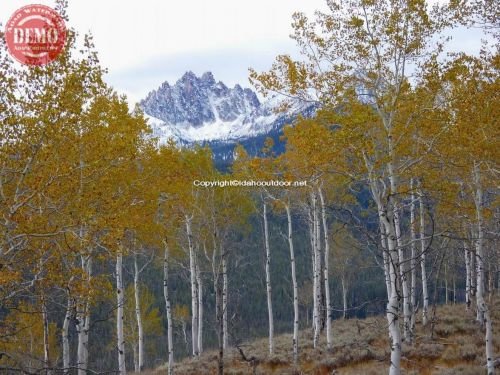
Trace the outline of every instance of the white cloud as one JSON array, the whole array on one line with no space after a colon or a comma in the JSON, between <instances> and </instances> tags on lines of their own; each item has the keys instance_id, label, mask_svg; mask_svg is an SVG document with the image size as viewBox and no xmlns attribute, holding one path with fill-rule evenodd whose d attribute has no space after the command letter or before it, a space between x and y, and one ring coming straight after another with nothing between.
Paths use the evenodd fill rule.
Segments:
<instances>
[{"instance_id":1,"label":"white cloud","mask_svg":"<svg viewBox=\"0 0 500 375\"><path fill-rule=\"evenodd\" d=\"M255 0L249 1L227 0L148 0L134 1L112 0L70 0L68 12L70 19L69 24L81 33L92 32L101 63L110 70L110 79L117 88L135 97L142 95L143 90L137 90L137 77L129 74L134 71L141 76L148 75L147 69L154 65L155 74L165 76L160 80L168 79L173 80L173 71L168 69L172 64L175 68L175 74L182 74L179 70L214 70L217 79L228 81L238 81L246 85L247 68L264 57L267 62L266 67L270 65L274 55L285 52L289 49L278 50L276 46L293 46L289 39L292 12L299 10L311 14L317 9L325 9L327 3L323 0ZM31 2L15 0L0 0L0 21L4 24L14 11ZM54 7L55 0L41 0L40 3ZM240 55L232 60L229 52L233 50ZM224 56L225 60L215 58L217 54ZM186 63L184 69L179 66L180 62ZM245 54L249 62L241 61ZM161 70L157 62L165 63ZM208 66L202 68L205 58ZM217 75L217 69L222 73Z\"/></svg>"},{"instance_id":2,"label":"white cloud","mask_svg":"<svg viewBox=\"0 0 500 375\"><path fill-rule=\"evenodd\" d=\"M183 0L179 1L167 0L148 0L134 1L112 0L77 0L70 2L68 11L71 25L81 32L92 31L103 63L111 69L125 69L155 57L183 53L207 51L248 45L273 43L287 39L290 29L291 16L294 11L299 10L311 13L316 9L325 8L325 0L254 0L250 1L220 0ZM9 15L16 9L28 3L17 0L1 0L0 6L1 21L5 23ZM53 7L54 0L42 0L42 3Z\"/></svg>"},{"instance_id":3,"label":"white cloud","mask_svg":"<svg viewBox=\"0 0 500 375\"><path fill-rule=\"evenodd\" d=\"M291 15L298 10L310 15L317 9L326 10L326 0L210 0L146 0L134 1L112 0L71 0L68 11L70 19L69 24L81 33L91 31L102 63L111 72L107 79L117 90L130 96L131 101L135 101L167 79L172 83L187 70L193 70L197 75L209 70L214 72L215 78L231 85L237 82L247 86L247 70L250 66L260 69L268 69L277 53L295 53L294 43L288 38L291 31ZM32 2L28 0L0 0L0 21L4 24L16 9ZM478 38L474 33L461 33L460 46L474 47ZM43 4L54 7L54 0L39 0Z\"/></svg>"}]
</instances>

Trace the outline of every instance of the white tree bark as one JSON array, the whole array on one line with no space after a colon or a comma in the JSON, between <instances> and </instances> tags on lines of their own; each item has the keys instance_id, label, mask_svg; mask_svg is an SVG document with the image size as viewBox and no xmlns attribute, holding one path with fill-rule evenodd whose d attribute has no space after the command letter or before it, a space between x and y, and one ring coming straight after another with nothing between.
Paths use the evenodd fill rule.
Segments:
<instances>
[{"instance_id":1,"label":"white tree bark","mask_svg":"<svg viewBox=\"0 0 500 375\"><path fill-rule=\"evenodd\" d=\"M423 199L423 195L421 191L419 191L419 198L420 220L420 242L421 246L420 263L421 268L422 290L423 299L422 314L422 323L425 327L428 322L428 310L429 298L427 281L426 262L426 252L425 227L425 209Z\"/></svg>"},{"instance_id":2,"label":"white tree bark","mask_svg":"<svg viewBox=\"0 0 500 375\"><path fill-rule=\"evenodd\" d=\"M125 349L124 326L124 304L125 300L124 295L123 270L123 256L121 250L117 253L116 266L116 284L117 306L117 318L116 322L117 326L117 339L118 361L118 373L121 375L126 375Z\"/></svg>"},{"instance_id":3,"label":"white tree bark","mask_svg":"<svg viewBox=\"0 0 500 375\"><path fill-rule=\"evenodd\" d=\"M343 319L346 319L347 317L347 308L348 310L347 303L347 287L344 273L342 273L341 280L342 293L343 303Z\"/></svg>"},{"instance_id":4,"label":"white tree bark","mask_svg":"<svg viewBox=\"0 0 500 375\"><path fill-rule=\"evenodd\" d=\"M63 365L63 374L65 375L69 373L70 361L70 351L69 332L69 328L70 324L73 314L74 305L73 304L73 300L68 292L68 297L66 311L62 328L62 333Z\"/></svg>"},{"instance_id":5,"label":"white tree bark","mask_svg":"<svg viewBox=\"0 0 500 375\"><path fill-rule=\"evenodd\" d=\"M476 295L478 318L480 324L486 327L485 342L487 365L487 371L488 375L494 374L495 371L493 347L493 336L492 323L489 309L484 298L484 288L485 284L484 269L484 262L485 258L484 245L483 210L483 190L481 181L480 168L476 161L474 164L473 176L475 187L475 193L474 197L476 209L477 223L476 258L477 266L477 291Z\"/></svg>"},{"instance_id":6,"label":"white tree bark","mask_svg":"<svg viewBox=\"0 0 500 375\"><path fill-rule=\"evenodd\" d=\"M135 342L132 344L133 354L133 359L134 367L136 374L138 371L139 366L138 355L138 346L137 342Z\"/></svg>"},{"instance_id":7,"label":"white tree bark","mask_svg":"<svg viewBox=\"0 0 500 375\"><path fill-rule=\"evenodd\" d=\"M405 341L411 341L412 334L410 330L411 326L411 316L413 308L410 305L410 293L408 283L406 262L404 249L402 245L402 238L400 224L400 214L399 203L395 200L398 193L397 188L398 183L393 168L393 163L389 163L388 166L391 196L390 200L392 203L393 216L392 220L396 237L399 264L400 282L402 287L403 301L403 337ZM393 143L389 140L390 145Z\"/></svg>"},{"instance_id":8,"label":"white tree bark","mask_svg":"<svg viewBox=\"0 0 500 375\"><path fill-rule=\"evenodd\" d=\"M76 328L78 337L77 358L77 375L86 375L88 364L88 350L90 321L90 303L89 296L81 296L76 305ZM81 254L81 265L83 273L87 279L89 285L92 273L92 260L91 255L85 255ZM85 164L83 158L82 144L80 142L79 149L79 189L78 193L80 197L83 193L84 175ZM80 249L83 252L84 227L80 225L79 231Z\"/></svg>"},{"instance_id":9,"label":"white tree bark","mask_svg":"<svg viewBox=\"0 0 500 375\"><path fill-rule=\"evenodd\" d=\"M497 295L500 296L500 257L497 257L497 266L496 270L497 274Z\"/></svg>"},{"instance_id":10,"label":"white tree bark","mask_svg":"<svg viewBox=\"0 0 500 375\"><path fill-rule=\"evenodd\" d=\"M472 301L472 295L473 297L472 288L472 253L469 244L469 231L467 223L464 218L463 231L463 241L464 251L465 273L465 295L466 311L469 311ZM462 200L466 200L464 186L465 185L461 184L461 188L460 195Z\"/></svg>"},{"instance_id":11,"label":"white tree bark","mask_svg":"<svg viewBox=\"0 0 500 375\"><path fill-rule=\"evenodd\" d=\"M214 272L214 287L216 295L216 325L217 323L218 349L219 352L218 357L218 375L224 375L224 357L223 334L224 328L222 314L223 316L222 307L222 289L220 279L220 273L216 274ZM221 255L224 257L224 254Z\"/></svg>"},{"instance_id":12,"label":"white tree bark","mask_svg":"<svg viewBox=\"0 0 500 375\"><path fill-rule=\"evenodd\" d=\"M203 306L203 286L199 264L197 261L196 266L196 276L198 288L198 310L199 308L198 315L198 348L200 355L203 351L203 311L204 313Z\"/></svg>"},{"instance_id":13,"label":"white tree bark","mask_svg":"<svg viewBox=\"0 0 500 375\"><path fill-rule=\"evenodd\" d=\"M391 290L388 300L386 316L388 321L389 335L391 339L391 361L389 375L398 375L401 373L400 366L402 341L399 324L399 297L397 292L399 267L398 266L399 257L397 249L397 243L395 230L393 225L392 210L387 209L383 206L380 193L376 182L372 178L370 182L373 196L377 204L378 209L379 219L383 226L386 234L388 255L389 275Z\"/></svg>"},{"instance_id":14,"label":"white tree bark","mask_svg":"<svg viewBox=\"0 0 500 375\"><path fill-rule=\"evenodd\" d=\"M389 258L387 246L387 234L386 234L384 225L380 221L379 225L380 229L381 243L383 259L384 267L384 275L386 286L387 294L387 298L389 298L391 294L391 286L390 273Z\"/></svg>"},{"instance_id":15,"label":"white tree bark","mask_svg":"<svg viewBox=\"0 0 500 375\"><path fill-rule=\"evenodd\" d=\"M410 334L411 334L408 338L408 343L413 344L415 336L416 316L415 312L416 310L416 298L417 276L417 246L416 213L416 207L415 202L416 198L414 192L413 178L411 181L410 210L410 233L411 243L410 266L411 270L410 301L411 310L410 329Z\"/></svg>"},{"instance_id":16,"label":"white tree bark","mask_svg":"<svg viewBox=\"0 0 500 375\"><path fill-rule=\"evenodd\" d=\"M43 333L43 340L44 362L44 366L48 369L44 372L48 375L52 374L50 357L49 338L49 323L47 310L44 296L42 296L41 301L42 311Z\"/></svg>"},{"instance_id":17,"label":"white tree bark","mask_svg":"<svg viewBox=\"0 0 500 375\"><path fill-rule=\"evenodd\" d=\"M322 289L324 284L322 285L323 270L322 266L321 237L321 231L320 208L320 204L318 201L318 196L316 195L315 222L316 249L317 255L317 263L316 265L317 269L318 281L317 285L318 291L317 290L318 321L319 319L318 328L318 335L320 334L323 327L324 321L323 322L324 314L324 302L323 298ZM319 335L318 338L319 341Z\"/></svg>"},{"instance_id":18,"label":"white tree bark","mask_svg":"<svg viewBox=\"0 0 500 375\"><path fill-rule=\"evenodd\" d=\"M165 239L164 244L164 251L163 274L163 290L166 308L167 324L168 364L167 370L169 375L173 375L174 358L173 349L173 326L172 319L171 304L169 296L168 283L169 256L169 250L167 241Z\"/></svg>"},{"instance_id":19,"label":"white tree bark","mask_svg":"<svg viewBox=\"0 0 500 375\"><path fill-rule=\"evenodd\" d=\"M88 346L89 340L90 318L90 311L89 300L87 296L83 300L78 302L77 311L77 319L76 328L78 336L77 361L78 375L86 375L88 364ZM92 259L88 256L81 256L82 268L89 282L92 274Z\"/></svg>"},{"instance_id":20,"label":"white tree bark","mask_svg":"<svg viewBox=\"0 0 500 375\"><path fill-rule=\"evenodd\" d=\"M198 339L198 299L196 279L196 262L192 240L191 218L186 217L186 230L188 242L189 253L190 271L191 293L191 303L192 301L191 310L192 322L191 326L192 348L192 352L193 356L199 356Z\"/></svg>"},{"instance_id":21,"label":"white tree bark","mask_svg":"<svg viewBox=\"0 0 500 375\"><path fill-rule=\"evenodd\" d=\"M138 329L137 356L138 354L137 363L137 367L135 368L135 372L141 372L144 368L144 338L142 316L140 301L139 280L139 275L140 273L137 261L137 255L134 255L134 290L135 306L135 310L136 320Z\"/></svg>"},{"instance_id":22,"label":"white tree bark","mask_svg":"<svg viewBox=\"0 0 500 375\"><path fill-rule=\"evenodd\" d=\"M222 299L223 319L223 347L225 351L228 347L228 283L227 264L227 260L225 256L222 259L223 281Z\"/></svg>"},{"instance_id":23,"label":"white tree bark","mask_svg":"<svg viewBox=\"0 0 500 375\"><path fill-rule=\"evenodd\" d=\"M492 270L492 262L490 261L488 261L488 303L492 303L491 302L493 291L493 290L494 280L493 282L494 276Z\"/></svg>"},{"instance_id":24,"label":"white tree bark","mask_svg":"<svg viewBox=\"0 0 500 375\"><path fill-rule=\"evenodd\" d=\"M471 303L472 299L471 286L472 271L471 270L471 254L468 243L467 239L464 239L463 244L464 242L464 255L466 271L466 291L465 295L466 309L469 310L470 308Z\"/></svg>"},{"instance_id":25,"label":"white tree bark","mask_svg":"<svg viewBox=\"0 0 500 375\"><path fill-rule=\"evenodd\" d=\"M397 264L398 260L396 234L389 217L382 213L382 218L388 234L388 245L390 265L391 293L387 308L387 316L389 327L390 336L392 340L391 347L391 364L389 374L392 375L400 375L401 345L401 336L399 326L399 297L397 291L397 271L398 273Z\"/></svg>"},{"instance_id":26,"label":"white tree bark","mask_svg":"<svg viewBox=\"0 0 500 375\"><path fill-rule=\"evenodd\" d=\"M382 184L383 191L381 191L378 181L374 175L372 163L368 159L366 155L364 155L365 162L369 175L370 188L374 199L377 205L379 220L383 228L381 235L386 234L389 270L390 285L391 292L388 299L387 309L386 313L388 324L389 334L391 341L391 362L389 371L389 375L400 375L401 371L401 354L402 342L399 324L399 301L398 290L399 257L396 231L394 225L393 209L390 195L387 202L383 202L382 198L385 192L384 184ZM388 167L388 171L393 174L392 167ZM394 185L391 190L395 190Z\"/></svg>"},{"instance_id":27,"label":"white tree bark","mask_svg":"<svg viewBox=\"0 0 500 375\"><path fill-rule=\"evenodd\" d=\"M293 350L294 364L297 364L298 360L298 344L299 322L299 309L298 292L298 288L296 274L296 270L294 250L293 239L293 233L292 220L290 206L287 204L285 207L287 215L288 227L288 239L290 255L291 272L292 276L293 298L294 317L293 328Z\"/></svg>"},{"instance_id":28,"label":"white tree bark","mask_svg":"<svg viewBox=\"0 0 500 375\"><path fill-rule=\"evenodd\" d=\"M471 276L470 280L471 284L471 296L475 297L477 288L476 285L477 270L476 265L476 250L474 249L469 249L471 250L470 259L470 266Z\"/></svg>"},{"instance_id":29,"label":"white tree bark","mask_svg":"<svg viewBox=\"0 0 500 375\"><path fill-rule=\"evenodd\" d=\"M86 375L87 371L86 370L88 366L88 349L89 335L90 317L89 306L88 302L84 302L82 309L82 312L77 315L78 324L77 322L78 343L77 356L78 375Z\"/></svg>"},{"instance_id":30,"label":"white tree bark","mask_svg":"<svg viewBox=\"0 0 500 375\"><path fill-rule=\"evenodd\" d=\"M331 319L332 311L330 297L329 274L329 244L328 231L325 201L321 187L318 190L321 206L321 212L323 229L324 241L324 263L323 267L325 295L325 302L326 306L325 313L326 334L327 340L327 347L329 350L332 346L332 340Z\"/></svg>"},{"instance_id":31,"label":"white tree bark","mask_svg":"<svg viewBox=\"0 0 500 375\"><path fill-rule=\"evenodd\" d=\"M445 305L448 305L449 301L449 295L448 276L448 264L447 264L449 260L447 258L444 264L444 274L445 292Z\"/></svg>"},{"instance_id":32,"label":"white tree bark","mask_svg":"<svg viewBox=\"0 0 500 375\"><path fill-rule=\"evenodd\" d=\"M309 230L311 249L311 263L312 267L313 289L313 302L312 317L311 321L312 327L313 332L315 332L315 314L318 308L317 304L316 295L317 282L316 273L316 254L315 247L316 249L315 240L316 239L315 232L315 227L312 210L312 203L307 212L308 216Z\"/></svg>"},{"instance_id":33,"label":"white tree bark","mask_svg":"<svg viewBox=\"0 0 500 375\"><path fill-rule=\"evenodd\" d=\"M274 350L274 322L273 318L272 295L271 279L270 266L271 258L269 242L269 232L267 214L267 206L264 200L263 205L263 210L264 232L264 242L266 254L265 272L266 274L266 287L267 299L268 313L269 335L269 354L273 356Z\"/></svg>"},{"instance_id":34,"label":"white tree bark","mask_svg":"<svg viewBox=\"0 0 500 375\"><path fill-rule=\"evenodd\" d=\"M313 284L314 292L314 301L315 299L313 314L314 327L313 340L313 347L315 348L318 346L321 327L320 321L321 317L320 315L321 297L321 264L319 236L320 236L319 232L320 228L319 223L317 198L315 192L311 193L313 228L313 243L314 265L314 280Z\"/></svg>"}]
</instances>

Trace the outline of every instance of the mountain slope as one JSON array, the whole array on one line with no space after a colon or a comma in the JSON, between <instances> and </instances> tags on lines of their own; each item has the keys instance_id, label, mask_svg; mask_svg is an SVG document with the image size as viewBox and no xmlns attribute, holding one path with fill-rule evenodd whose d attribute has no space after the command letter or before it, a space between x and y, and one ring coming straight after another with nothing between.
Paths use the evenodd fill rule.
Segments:
<instances>
[{"instance_id":1,"label":"mountain slope","mask_svg":"<svg viewBox=\"0 0 500 375\"><path fill-rule=\"evenodd\" d=\"M171 138L180 145L191 145L196 143L210 146L214 152L216 159L225 160L232 158L232 150L236 143L247 144L251 150L262 146L264 138L270 136L279 142L279 135L283 126L293 122L299 114L309 116L314 110L312 103L296 102L288 112L278 113L273 111L277 104L277 98L273 97L262 103L251 89L243 88L239 85L229 88L222 82L216 82L211 72L206 72L200 78L191 72L187 72L172 86L167 82L163 83L158 89L150 92L140 105L144 111L153 130L154 136L158 138L160 143L164 143Z\"/></svg>"},{"instance_id":2,"label":"mountain slope","mask_svg":"<svg viewBox=\"0 0 500 375\"><path fill-rule=\"evenodd\" d=\"M292 347L292 335L284 334L275 337L275 356L269 356L267 349L267 338L238 344L247 360L244 359L236 346L230 347L225 354L225 372L229 374L266 374L287 375L300 374L323 375L334 374L357 375L379 375L387 374L390 360L390 346L385 317L380 315L362 319L334 320L334 341L332 350L327 350L323 334L321 338L319 350L312 347L312 334L310 330L301 330L299 338L299 362L296 368L293 364ZM417 334L415 346L403 345L403 355L402 366L405 374L438 375L472 375L485 373L484 334L475 320L473 308L466 313L464 304L437 306L434 324L423 327L419 318L417 322ZM176 373L187 375L208 375L217 374L217 351L207 351L199 358L187 358L175 364ZM499 321L500 314L500 299L495 298L492 308L495 323ZM152 370L147 374L154 375L164 373L165 369L161 367L156 370ZM500 342L495 340L495 354L500 350Z\"/></svg>"}]
</instances>

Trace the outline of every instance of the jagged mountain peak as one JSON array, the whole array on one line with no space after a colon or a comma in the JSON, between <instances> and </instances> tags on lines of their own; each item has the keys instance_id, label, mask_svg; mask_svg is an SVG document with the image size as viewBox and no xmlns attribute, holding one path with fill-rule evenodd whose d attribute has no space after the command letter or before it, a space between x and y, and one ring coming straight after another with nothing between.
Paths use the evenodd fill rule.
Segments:
<instances>
[{"instance_id":1,"label":"jagged mountain peak","mask_svg":"<svg viewBox=\"0 0 500 375\"><path fill-rule=\"evenodd\" d=\"M213 85L215 84L215 80L213 75L212 72L208 72L210 71L203 73L202 77L201 75L201 80L204 82L209 83L207 84Z\"/></svg>"},{"instance_id":2,"label":"jagged mountain peak","mask_svg":"<svg viewBox=\"0 0 500 375\"><path fill-rule=\"evenodd\" d=\"M254 91L237 84L230 88L221 81L217 81L212 73L208 71L199 76L191 71L187 71L173 85L165 82L151 92L139 103L148 117L154 133L162 143L171 138L182 144L191 144L197 142L206 142L232 144L256 137L261 137L272 132L280 131L285 124L292 122L299 113L303 114L310 105L297 105L294 110L287 113L273 113L276 100L272 98L262 104Z\"/></svg>"},{"instance_id":3,"label":"jagged mountain peak","mask_svg":"<svg viewBox=\"0 0 500 375\"><path fill-rule=\"evenodd\" d=\"M203 124L233 121L243 116L247 116L259 109L260 103L255 93L251 90L237 85L233 88L229 88L221 81L217 82L211 72L206 72L200 77L191 71L187 71L172 87L168 82L163 83L158 89L150 92L144 100L140 103L146 114L171 124L183 124L198 127Z\"/></svg>"}]
</instances>

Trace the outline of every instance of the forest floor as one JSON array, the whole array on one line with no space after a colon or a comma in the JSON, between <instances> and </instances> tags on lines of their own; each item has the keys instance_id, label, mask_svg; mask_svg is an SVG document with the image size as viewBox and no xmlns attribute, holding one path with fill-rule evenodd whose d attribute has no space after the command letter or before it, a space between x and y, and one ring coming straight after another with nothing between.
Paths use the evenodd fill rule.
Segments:
<instances>
[{"instance_id":1,"label":"forest floor","mask_svg":"<svg viewBox=\"0 0 500 375\"><path fill-rule=\"evenodd\" d=\"M275 353L272 357L268 355L268 338L259 339L239 345L247 358L255 357L255 368L243 359L237 348L230 348L225 355L225 374L304 374L325 375L330 374L365 375L388 374L390 351L386 318L382 316L364 319L334 320L333 325L333 348L326 351L325 334L322 334L320 349L313 349L312 344L312 334L309 330L300 332L299 340L300 358L298 366L294 368L292 357L292 336L288 334L275 336ZM403 343L402 362L403 374L422 374L473 375L486 374L484 334L475 320L474 307L467 313L463 304L437 306L432 333L432 319L425 329L418 317L415 345L411 347ZM209 350L196 359L186 359L175 365L175 373L183 375L217 374L217 353ZM490 304L494 325L494 350L496 358L500 358L500 299L497 299ZM165 366L149 372L146 375L165 374ZM428 317L433 318L432 306Z\"/></svg>"}]
</instances>

